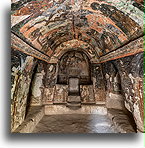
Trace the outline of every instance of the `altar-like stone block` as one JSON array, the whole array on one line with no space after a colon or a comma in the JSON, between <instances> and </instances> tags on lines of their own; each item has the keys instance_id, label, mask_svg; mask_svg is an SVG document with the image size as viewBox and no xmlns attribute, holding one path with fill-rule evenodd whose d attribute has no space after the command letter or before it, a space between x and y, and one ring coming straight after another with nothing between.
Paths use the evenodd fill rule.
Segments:
<instances>
[{"instance_id":1,"label":"altar-like stone block","mask_svg":"<svg viewBox=\"0 0 145 148\"><path fill-rule=\"evenodd\" d=\"M68 92L68 96L67 105L71 107L80 107L81 105L80 89L79 82L79 78L69 78L69 83Z\"/></svg>"}]
</instances>

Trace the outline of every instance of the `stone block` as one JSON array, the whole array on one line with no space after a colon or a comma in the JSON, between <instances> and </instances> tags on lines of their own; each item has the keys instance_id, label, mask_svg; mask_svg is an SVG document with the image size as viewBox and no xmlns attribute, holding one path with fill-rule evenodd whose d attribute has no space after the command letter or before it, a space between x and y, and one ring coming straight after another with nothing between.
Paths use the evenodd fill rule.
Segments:
<instances>
[{"instance_id":1,"label":"stone block","mask_svg":"<svg viewBox=\"0 0 145 148\"><path fill-rule=\"evenodd\" d=\"M107 108L103 106L87 105L82 105L81 108L77 109L78 110L73 110L67 107L65 106L67 105L46 105L45 108L45 115L49 115L64 114L93 114L106 115L107 113Z\"/></svg>"},{"instance_id":2,"label":"stone block","mask_svg":"<svg viewBox=\"0 0 145 148\"><path fill-rule=\"evenodd\" d=\"M30 113L23 123L14 131L11 132L15 133L32 133L32 131L33 131L35 127L43 117L44 115L44 107L32 107L29 112L30 112Z\"/></svg>"},{"instance_id":3,"label":"stone block","mask_svg":"<svg viewBox=\"0 0 145 148\"><path fill-rule=\"evenodd\" d=\"M106 97L106 107L108 108L117 109L124 110L125 108L123 97L121 94L118 94L108 93Z\"/></svg>"},{"instance_id":4,"label":"stone block","mask_svg":"<svg viewBox=\"0 0 145 148\"><path fill-rule=\"evenodd\" d=\"M80 94L79 83L79 79L77 78L69 78L69 82L68 93L69 95L73 95L74 94L79 95Z\"/></svg>"}]
</instances>

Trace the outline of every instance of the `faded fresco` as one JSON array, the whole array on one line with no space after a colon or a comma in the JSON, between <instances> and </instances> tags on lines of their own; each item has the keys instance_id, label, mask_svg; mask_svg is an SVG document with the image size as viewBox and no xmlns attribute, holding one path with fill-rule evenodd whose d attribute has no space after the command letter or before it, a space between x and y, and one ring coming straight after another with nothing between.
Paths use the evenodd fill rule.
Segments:
<instances>
[{"instance_id":1,"label":"faded fresco","mask_svg":"<svg viewBox=\"0 0 145 148\"><path fill-rule=\"evenodd\" d=\"M144 9L143 0L11 0L11 132L29 133L46 132L51 133L61 131L61 133L91 133L132 133L143 132L144 128L143 123L144 119L143 80L144 75L143 66L143 54L144 56L143 41L144 36L143 27ZM96 129L93 124L103 121L108 123L106 130L101 129ZM68 127L66 131L61 127L64 127L62 121L66 121ZM60 129L54 129L53 122L54 124L60 123ZM85 127L91 122L91 127ZM51 115L57 115L54 117L48 117ZM73 119L77 122L72 123ZM80 125L74 124L78 122ZM45 129L42 125L46 125ZM72 120L69 116L72 115ZM90 117L87 115L93 115Z\"/></svg>"}]
</instances>

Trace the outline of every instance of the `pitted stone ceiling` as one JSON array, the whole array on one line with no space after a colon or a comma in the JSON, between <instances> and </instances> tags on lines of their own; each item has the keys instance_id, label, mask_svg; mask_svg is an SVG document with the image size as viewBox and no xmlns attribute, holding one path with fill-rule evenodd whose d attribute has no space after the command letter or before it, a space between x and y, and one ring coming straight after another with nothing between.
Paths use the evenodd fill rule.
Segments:
<instances>
[{"instance_id":1,"label":"pitted stone ceiling","mask_svg":"<svg viewBox=\"0 0 145 148\"><path fill-rule=\"evenodd\" d=\"M76 49L77 48L84 47L84 50L89 51L92 61L96 61L101 57L115 50L131 41L143 36L143 1L139 0L54 0L14 0L12 4L12 18L11 16L12 24L12 31L15 37L13 39L19 38L35 49L39 52L40 58L44 60L43 56L46 56L45 61L54 60L62 50L72 49L74 45ZM39 57L38 55L34 55L34 57ZM31 52L30 48L29 51L24 52ZM32 56L34 52L30 54ZM42 58L40 54L43 54Z\"/></svg>"}]
</instances>

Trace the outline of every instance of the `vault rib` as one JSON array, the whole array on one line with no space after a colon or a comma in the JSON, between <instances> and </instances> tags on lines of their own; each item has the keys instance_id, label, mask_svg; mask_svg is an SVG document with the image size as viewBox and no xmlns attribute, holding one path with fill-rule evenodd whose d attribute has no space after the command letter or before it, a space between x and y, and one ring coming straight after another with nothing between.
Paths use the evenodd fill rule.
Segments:
<instances>
[{"instance_id":1,"label":"vault rib","mask_svg":"<svg viewBox=\"0 0 145 148\"><path fill-rule=\"evenodd\" d=\"M142 36L138 38L132 41L131 41L127 44L107 54L101 57L100 58L100 63L103 63L108 61L117 59L128 56L136 54L142 52L144 52L143 44L144 38L144 36Z\"/></svg>"},{"instance_id":2,"label":"vault rib","mask_svg":"<svg viewBox=\"0 0 145 148\"><path fill-rule=\"evenodd\" d=\"M34 47L33 47L26 42L24 41L19 37L12 32L11 35L11 47L24 53L31 56L44 61L47 62L49 61L50 57L44 53L40 51Z\"/></svg>"}]
</instances>

